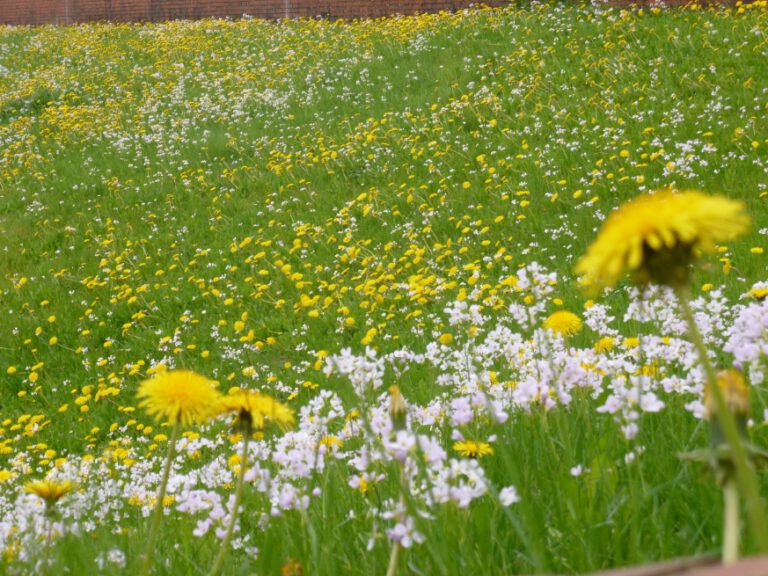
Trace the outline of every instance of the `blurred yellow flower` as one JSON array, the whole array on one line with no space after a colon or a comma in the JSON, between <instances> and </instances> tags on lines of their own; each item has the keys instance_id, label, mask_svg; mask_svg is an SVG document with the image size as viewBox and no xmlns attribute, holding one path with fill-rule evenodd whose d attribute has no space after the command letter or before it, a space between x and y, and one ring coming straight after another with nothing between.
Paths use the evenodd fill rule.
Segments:
<instances>
[{"instance_id":1,"label":"blurred yellow flower","mask_svg":"<svg viewBox=\"0 0 768 576\"><path fill-rule=\"evenodd\" d=\"M28 481L25 485L24 490L39 497L45 501L46 505L50 506L54 504L76 487L74 483L68 480L57 480L47 478L43 480Z\"/></svg>"},{"instance_id":2,"label":"blurred yellow flower","mask_svg":"<svg viewBox=\"0 0 768 576\"><path fill-rule=\"evenodd\" d=\"M748 293L751 296L759 300L765 299L768 295L768 287L756 287L751 289Z\"/></svg>"},{"instance_id":3,"label":"blurred yellow flower","mask_svg":"<svg viewBox=\"0 0 768 576\"><path fill-rule=\"evenodd\" d=\"M749 414L749 389L742 374L737 370L732 368L720 371L717 375L717 384L730 411L736 415L744 417ZM713 417L716 413L714 399L709 386L705 387L705 401L706 413L709 418Z\"/></svg>"},{"instance_id":4,"label":"blurred yellow flower","mask_svg":"<svg viewBox=\"0 0 768 576\"><path fill-rule=\"evenodd\" d=\"M442 333L438 339L440 343L446 345L450 344L453 340L453 336L449 333Z\"/></svg>"},{"instance_id":5,"label":"blurred yellow flower","mask_svg":"<svg viewBox=\"0 0 768 576\"><path fill-rule=\"evenodd\" d=\"M712 196L696 191L685 191L678 193L665 189L652 194L643 195L625 204L609 216L595 240L575 268L585 286L594 289L614 286L626 271L631 272L637 282L653 282L676 286L687 283L688 267L696 250L712 251L715 247L715 242L734 239L746 230L750 221L742 202L719 196Z\"/></svg>"},{"instance_id":6,"label":"blurred yellow flower","mask_svg":"<svg viewBox=\"0 0 768 576\"><path fill-rule=\"evenodd\" d=\"M248 430L263 430L268 424L274 424L284 430L290 428L295 422L293 411L288 407L270 396L261 393L257 391L238 390L221 398L218 405L220 413L231 412L238 412L238 422L246 425Z\"/></svg>"},{"instance_id":7,"label":"blurred yellow flower","mask_svg":"<svg viewBox=\"0 0 768 576\"><path fill-rule=\"evenodd\" d=\"M553 313L543 323L544 328L563 336L569 336L574 335L580 332L582 328L582 321L577 315L569 311L564 310Z\"/></svg>"},{"instance_id":8,"label":"blurred yellow flower","mask_svg":"<svg viewBox=\"0 0 768 576\"><path fill-rule=\"evenodd\" d=\"M212 381L201 375L191 371L183 370L165 371L154 377L141 383L137 396L141 400L140 405L152 416L159 421L164 419L174 423L178 422L184 425L203 422L215 415L220 395Z\"/></svg>"},{"instance_id":9,"label":"blurred yellow flower","mask_svg":"<svg viewBox=\"0 0 768 576\"><path fill-rule=\"evenodd\" d=\"M493 448L487 442L480 442L473 440L461 440L463 441L458 441L453 444L453 450L457 452L464 457L479 458L483 456L493 454Z\"/></svg>"},{"instance_id":10,"label":"blurred yellow flower","mask_svg":"<svg viewBox=\"0 0 768 576\"><path fill-rule=\"evenodd\" d=\"M611 350L615 347L615 338L608 336L602 338L595 344L594 348L597 353L603 353L607 352Z\"/></svg>"}]
</instances>

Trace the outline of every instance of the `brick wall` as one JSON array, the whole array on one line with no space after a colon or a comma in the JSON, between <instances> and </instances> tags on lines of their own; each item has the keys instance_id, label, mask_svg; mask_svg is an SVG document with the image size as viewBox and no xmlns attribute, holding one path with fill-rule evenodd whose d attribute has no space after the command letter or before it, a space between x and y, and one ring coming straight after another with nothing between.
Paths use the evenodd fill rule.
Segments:
<instances>
[{"instance_id":1,"label":"brick wall","mask_svg":"<svg viewBox=\"0 0 768 576\"><path fill-rule=\"evenodd\" d=\"M459 9L470 5L474 0L0 0L0 24L63 24L103 20L120 21L144 21L178 19L193 19L207 17L239 17L245 14L255 17L272 19L283 18L320 16L334 18L375 17L398 13L405 14ZM484 0L483 4L494 5L505 4L505 0Z\"/></svg>"}]
</instances>

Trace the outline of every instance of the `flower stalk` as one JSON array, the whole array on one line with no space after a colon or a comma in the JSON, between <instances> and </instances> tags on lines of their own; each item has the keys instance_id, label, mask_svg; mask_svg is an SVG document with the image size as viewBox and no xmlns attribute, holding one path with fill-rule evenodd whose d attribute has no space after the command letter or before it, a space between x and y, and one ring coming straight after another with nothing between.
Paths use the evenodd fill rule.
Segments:
<instances>
[{"instance_id":1,"label":"flower stalk","mask_svg":"<svg viewBox=\"0 0 768 576\"><path fill-rule=\"evenodd\" d=\"M397 570L401 548L401 543L394 540L387 569L386 576L395 576ZM406 485L405 464L400 462L399 467L399 504L401 510L405 508L405 497Z\"/></svg>"},{"instance_id":2,"label":"flower stalk","mask_svg":"<svg viewBox=\"0 0 768 576\"><path fill-rule=\"evenodd\" d=\"M53 545L54 523L54 518L49 516L47 520L48 524L48 528L46 537L44 558L43 559L43 573L48 575L53 563Z\"/></svg>"},{"instance_id":3,"label":"flower stalk","mask_svg":"<svg viewBox=\"0 0 768 576\"><path fill-rule=\"evenodd\" d=\"M725 565L737 562L739 557L740 525L740 507L738 487L734 479L729 479L723 487L724 503L724 519L723 538L722 561Z\"/></svg>"},{"instance_id":4,"label":"flower stalk","mask_svg":"<svg viewBox=\"0 0 768 576\"><path fill-rule=\"evenodd\" d=\"M242 446L240 456L240 465L233 504L226 532L208 576L216 576L222 569L229 550L236 525L243 493L248 462L248 452L250 440L254 433L263 431L268 425L276 425L283 430L288 429L295 421L294 415L291 409L269 396L256 391L236 390L218 401L216 408L217 413L237 412L233 426L236 433L240 433L242 437Z\"/></svg>"},{"instance_id":5,"label":"flower stalk","mask_svg":"<svg viewBox=\"0 0 768 576\"><path fill-rule=\"evenodd\" d=\"M766 521L764 501L760 495L756 473L750 461L734 415L729 408L722 391L718 385L716 373L709 359L706 347L696 324L689 302L688 290L678 285L675 290L688 330L690 338L696 349L706 374L706 390L712 400L713 408L713 417L724 438L735 475L735 481L728 476L723 483L725 507L725 526L723 556L724 561L738 558L739 525L738 500L739 492L746 502L751 531L760 551L768 553L768 522Z\"/></svg>"},{"instance_id":6,"label":"flower stalk","mask_svg":"<svg viewBox=\"0 0 768 576\"><path fill-rule=\"evenodd\" d=\"M46 533L43 555L43 574L47 574L52 566L53 562L53 546L55 521L61 517L60 511L57 507L58 501L70 492L75 489L76 485L72 482L68 480L60 481L55 479L47 478L43 480L31 481L25 484L24 490L28 493L33 494L40 498L44 501L45 509L44 516L47 523L47 535Z\"/></svg>"},{"instance_id":7,"label":"flower stalk","mask_svg":"<svg viewBox=\"0 0 768 576\"><path fill-rule=\"evenodd\" d=\"M399 555L401 546L399 542L394 542L391 552L387 570L386 576L395 576L399 560Z\"/></svg>"},{"instance_id":8,"label":"flower stalk","mask_svg":"<svg viewBox=\"0 0 768 576\"><path fill-rule=\"evenodd\" d=\"M216 576L221 570L227 555L236 524L243 492L244 482L247 464L249 442L252 432L250 424L248 432L243 434L241 456L234 501L232 507L226 533L219 550L213 565L207 576Z\"/></svg>"},{"instance_id":9,"label":"flower stalk","mask_svg":"<svg viewBox=\"0 0 768 576\"><path fill-rule=\"evenodd\" d=\"M140 573L141 576L148 576L150 572L152 564L152 558L156 542L157 535L164 510L164 503L170 472L175 454L175 449L181 426L180 419L177 418L174 423L169 442L162 478L158 490L155 503L155 508L147 539L147 542Z\"/></svg>"},{"instance_id":10,"label":"flower stalk","mask_svg":"<svg viewBox=\"0 0 768 576\"><path fill-rule=\"evenodd\" d=\"M403 397L397 385L392 385L389 389L390 394L389 413L393 428L396 431L404 430L407 425L407 408ZM393 541L392 549L390 555L386 576L395 576L398 567L401 545L399 541ZM399 505L401 510L405 508L405 494L407 487L407 481L405 473L405 462L399 462Z\"/></svg>"}]
</instances>

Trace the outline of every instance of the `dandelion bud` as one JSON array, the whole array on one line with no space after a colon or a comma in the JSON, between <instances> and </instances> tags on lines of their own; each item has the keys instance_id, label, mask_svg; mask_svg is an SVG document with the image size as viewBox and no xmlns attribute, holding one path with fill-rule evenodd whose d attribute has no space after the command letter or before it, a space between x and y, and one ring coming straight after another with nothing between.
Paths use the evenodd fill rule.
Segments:
<instances>
[{"instance_id":1,"label":"dandelion bud","mask_svg":"<svg viewBox=\"0 0 768 576\"><path fill-rule=\"evenodd\" d=\"M744 440L747 436L747 423L750 410L749 397L749 391L742 374L737 370L731 368L717 373L717 386L727 408L733 415L740 435ZM727 442L720 420L717 415L717 404L712 392L708 387L705 391L705 405L707 418L711 425L711 445L716 448Z\"/></svg>"},{"instance_id":2,"label":"dandelion bud","mask_svg":"<svg viewBox=\"0 0 768 576\"><path fill-rule=\"evenodd\" d=\"M742 374L737 370L732 368L726 370L720 371L717 376L717 385L728 408L737 418L747 418L750 406L749 399L749 391ZM711 391L707 389L705 395L705 404L707 416L710 420L716 413L715 402Z\"/></svg>"},{"instance_id":3,"label":"dandelion bud","mask_svg":"<svg viewBox=\"0 0 768 576\"><path fill-rule=\"evenodd\" d=\"M394 430L403 430L406 426L406 415L407 413L405 401L397 385L393 385L389 387L390 397L390 402L389 411Z\"/></svg>"}]
</instances>

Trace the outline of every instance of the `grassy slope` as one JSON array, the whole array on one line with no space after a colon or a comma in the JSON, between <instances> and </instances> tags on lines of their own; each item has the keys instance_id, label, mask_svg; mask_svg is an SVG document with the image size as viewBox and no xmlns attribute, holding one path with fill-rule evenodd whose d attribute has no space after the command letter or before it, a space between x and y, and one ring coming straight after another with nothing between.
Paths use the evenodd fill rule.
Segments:
<instances>
[{"instance_id":1,"label":"grassy slope","mask_svg":"<svg viewBox=\"0 0 768 576\"><path fill-rule=\"evenodd\" d=\"M240 384L245 373L298 404L326 382L314 366L318 350L362 349L366 333L380 350L420 345L448 329L438 312L463 290L500 295L496 313L503 314L512 292L498 281L534 259L566 276L557 291L567 307L579 311L584 303L569 275L576 255L582 253L600 219L616 205L643 190L672 185L720 192L745 200L758 225L748 236L723 250L735 269L725 276L715 258L698 281L722 284L734 295L764 276L765 257L749 250L765 244L767 174L765 13L701 12L630 13L544 6L533 8L356 23L240 21L0 30L0 113L0 290L5 319L0 331L3 432L9 459L26 450L35 471L47 468L46 448L65 453L98 452L117 436L108 431L114 423L151 437L133 423L133 394L148 365L162 359ZM522 416L498 433L510 435L518 484L528 493L514 521L530 541L523 545L497 508L453 511L428 534L430 545L408 557L414 572L545 569L586 570L714 548L718 495L693 471L681 468L672 455L693 440L695 421L671 407L645 426L643 465L609 471L627 449L612 425L578 403L559 414ZM264 537L261 573L272 573L290 556L328 573L381 571L388 551L381 545L368 555L361 525L346 518L349 507L365 513L360 497L345 495L310 509L311 524L323 545L314 548L300 517L274 524ZM430 374L416 372L402 387L411 400L431 398ZM577 454L594 469L588 486L570 478L564 453ZM174 557L179 566L206 565L208 549L191 541ZM43 414L48 427L24 434L24 414ZM489 463L489 474L503 477L510 468ZM96 392L113 387L116 394L97 399ZM583 345L600 335L584 334Z\"/></svg>"}]
</instances>

